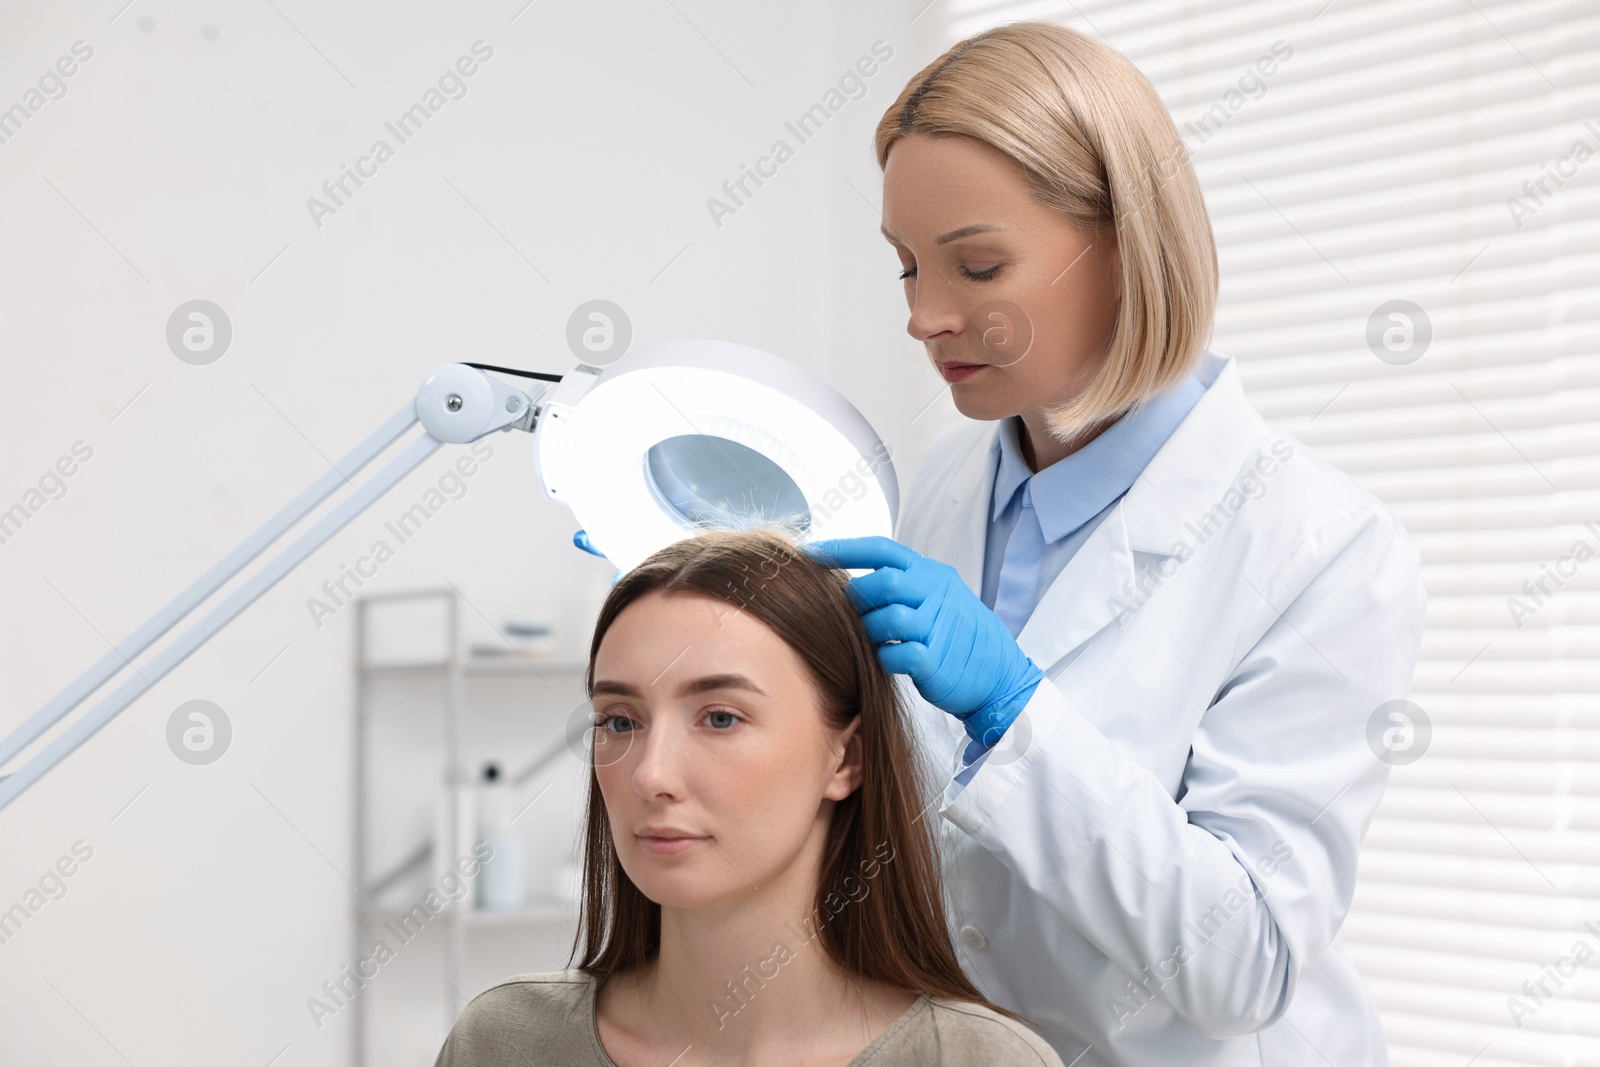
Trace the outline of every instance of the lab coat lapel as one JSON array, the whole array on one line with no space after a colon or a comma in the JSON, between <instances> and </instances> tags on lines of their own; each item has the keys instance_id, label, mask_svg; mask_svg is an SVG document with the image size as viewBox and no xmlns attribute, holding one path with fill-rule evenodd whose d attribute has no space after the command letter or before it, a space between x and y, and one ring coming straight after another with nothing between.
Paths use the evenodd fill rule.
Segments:
<instances>
[{"instance_id":1,"label":"lab coat lapel","mask_svg":"<svg viewBox=\"0 0 1600 1067\"><path fill-rule=\"evenodd\" d=\"M1043 671L1050 672L1057 662L1111 622L1116 614L1116 600L1134 577L1134 562L1121 506L1114 507L1080 547L1040 599L1018 637L1018 645Z\"/></svg>"},{"instance_id":2,"label":"lab coat lapel","mask_svg":"<svg viewBox=\"0 0 1600 1067\"><path fill-rule=\"evenodd\" d=\"M1264 422L1245 397L1234 360L1208 355L1207 376L1213 382L1124 497L1092 533L1045 592L1018 637L1019 646L1046 672L1111 622L1125 606L1137 577L1138 554L1156 559L1176 554L1178 542L1184 539L1184 522L1201 516L1225 494L1263 428ZM925 543L924 554L954 566L970 589L980 594L994 478L999 458L999 421L995 421L948 477L942 515Z\"/></svg>"},{"instance_id":3,"label":"lab coat lapel","mask_svg":"<svg viewBox=\"0 0 1600 1067\"><path fill-rule=\"evenodd\" d=\"M926 542L923 554L953 566L973 593L981 596L984 559L994 479L1000 452L998 433L1001 423L996 421L956 467L946 485L943 511Z\"/></svg>"},{"instance_id":4,"label":"lab coat lapel","mask_svg":"<svg viewBox=\"0 0 1600 1067\"><path fill-rule=\"evenodd\" d=\"M1034 662L1047 671L1062 657L1113 619L1110 603L1133 572L1127 536L1118 508L1113 510L1079 550L1041 600L1019 636L1018 643ZM992 502L993 485L1000 449L998 434L1003 423L998 420L981 440L987 447L974 447L952 473L947 484L944 514L928 539L924 554L952 565L973 593L981 595L984 557Z\"/></svg>"},{"instance_id":5,"label":"lab coat lapel","mask_svg":"<svg viewBox=\"0 0 1600 1067\"><path fill-rule=\"evenodd\" d=\"M1020 646L1041 669L1050 672L1058 662L1113 621L1133 602L1140 554L1150 557L1148 563L1179 554L1185 521L1201 516L1227 492L1265 423L1245 398L1234 361L1209 355L1212 383L1125 495L1088 538L1042 596L1017 640Z\"/></svg>"}]
</instances>

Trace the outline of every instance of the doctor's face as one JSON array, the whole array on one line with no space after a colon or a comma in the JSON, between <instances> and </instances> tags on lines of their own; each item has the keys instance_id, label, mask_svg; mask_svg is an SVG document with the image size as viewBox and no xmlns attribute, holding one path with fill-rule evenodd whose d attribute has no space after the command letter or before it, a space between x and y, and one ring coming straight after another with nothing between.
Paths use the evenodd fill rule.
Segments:
<instances>
[{"instance_id":1,"label":"doctor's face","mask_svg":"<svg viewBox=\"0 0 1600 1067\"><path fill-rule=\"evenodd\" d=\"M956 407L971 419L993 420L1054 407L1075 396L1099 369L1109 342L1121 283L1113 230L1101 237L1081 228L1064 214L1035 200L1021 166L995 149L968 137L912 134L893 144L884 170L883 231L900 258L910 316L907 331L922 343L950 387ZM960 371L960 364L977 365L977 370ZM1031 426L1043 420L1024 415Z\"/></svg>"},{"instance_id":2,"label":"doctor's face","mask_svg":"<svg viewBox=\"0 0 1600 1067\"><path fill-rule=\"evenodd\" d=\"M849 744L860 719L841 731L827 727L813 682L801 658L766 625L726 601L694 592L649 593L624 609L605 634L594 664L595 770L622 868L644 895L665 907L689 908L731 902L760 890L780 892L798 906L810 907L834 801L848 797L859 783L858 745Z\"/></svg>"}]
</instances>

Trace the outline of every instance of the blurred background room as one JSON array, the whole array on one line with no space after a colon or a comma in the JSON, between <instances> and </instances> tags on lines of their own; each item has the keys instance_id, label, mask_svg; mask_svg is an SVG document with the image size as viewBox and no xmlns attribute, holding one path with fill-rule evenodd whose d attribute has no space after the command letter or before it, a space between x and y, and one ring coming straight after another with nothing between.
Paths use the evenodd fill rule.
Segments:
<instances>
[{"instance_id":1,"label":"blurred background room","mask_svg":"<svg viewBox=\"0 0 1600 1067\"><path fill-rule=\"evenodd\" d=\"M896 256L878 233L882 178L871 151L872 128L907 80L958 38L1007 20L1046 17L1107 40L1151 78L1193 155L1217 237L1223 286L1212 348L1238 359L1247 393L1268 419L1350 473L1398 514L1421 550L1429 613L1412 695L1420 716L1366 840L1345 942L1376 997L1396 1067L1600 1064L1600 562L1600 339L1600 5L1591 0L1078 0L835 0L777 5L711 0L459 0L450 4L252 0L7 0L0 26L0 733L20 723L415 394L424 375L457 359L563 374L576 363L568 326L595 300L640 343L693 336L734 341L795 360L850 398L891 446L903 493L932 437L961 417L907 326ZM575 919L574 833L587 769L571 739L593 619L616 568L573 547L574 515L541 494L528 434L444 448L0 815L0 1064L346 1067L429 1064L462 1005L505 975L564 967ZM482 879L462 876L480 839L513 860ZM781 140L791 149L760 184L739 180ZM438 914L415 908L432 893L459 900Z\"/></svg>"}]
</instances>

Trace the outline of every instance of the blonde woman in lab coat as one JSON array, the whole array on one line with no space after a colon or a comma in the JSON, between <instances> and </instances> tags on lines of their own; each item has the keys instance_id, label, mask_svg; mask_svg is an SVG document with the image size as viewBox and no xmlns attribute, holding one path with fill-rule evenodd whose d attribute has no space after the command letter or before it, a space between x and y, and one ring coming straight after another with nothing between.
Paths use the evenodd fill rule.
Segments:
<instances>
[{"instance_id":1,"label":"blonde woman in lab coat","mask_svg":"<svg viewBox=\"0 0 1600 1067\"><path fill-rule=\"evenodd\" d=\"M1346 476L1264 421L1246 398L1235 362L1207 350L1218 285L1216 252L1200 189L1174 125L1149 82L1107 45L1064 27L1024 21L962 41L913 78L877 126L876 153L884 172L883 232L900 259L911 335L923 343L965 418L934 441L905 500L894 537L820 541L812 549L857 572L851 593L886 666L916 688L919 728L948 761L935 786L952 887L951 918L966 970L992 1002L1028 1016L1072 1067L1380 1065L1388 1061L1373 1000L1339 941L1356 879L1358 849L1391 769L1368 731L1407 695L1424 616L1418 554L1395 516Z\"/></svg>"}]
</instances>

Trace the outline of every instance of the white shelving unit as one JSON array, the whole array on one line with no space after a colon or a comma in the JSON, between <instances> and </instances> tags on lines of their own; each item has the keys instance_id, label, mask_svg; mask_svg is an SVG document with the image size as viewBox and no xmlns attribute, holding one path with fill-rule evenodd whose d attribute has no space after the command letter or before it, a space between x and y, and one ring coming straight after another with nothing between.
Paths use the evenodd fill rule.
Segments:
<instances>
[{"instance_id":1,"label":"white shelving unit","mask_svg":"<svg viewBox=\"0 0 1600 1067\"><path fill-rule=\"evenodd\" d=\"M352 1060L355 1067L416 1062L427 1067L451 1024L474 993L511 973L564 968L578 920L573 890L575 851L587 769L582 758L583 663L514 651L492 656L463 654L460 598L451 587L366 596L357 601L353 867L358 883L352 962L372 958L377 940L389 946L392 955L348 1002L355 1015ZM475 878L456 902L447 901L445 867L472 852L475 772L487 758L497 763L513 792L514 827L524 839L528 902L515 910L487 910L475 906ZM409 651L400 658L374 661L372 646L386 628ZM424 921L414 909L432 889L446 906ZM437 620L424 626L416 620L430 614ZM431 628L437 640L419 640Z\"/></svg>"}]
</instances>

